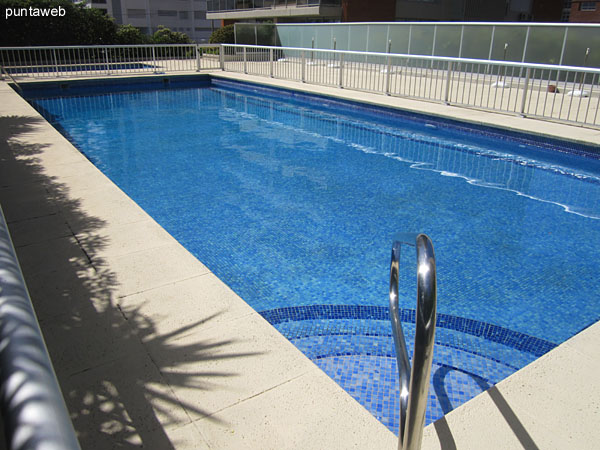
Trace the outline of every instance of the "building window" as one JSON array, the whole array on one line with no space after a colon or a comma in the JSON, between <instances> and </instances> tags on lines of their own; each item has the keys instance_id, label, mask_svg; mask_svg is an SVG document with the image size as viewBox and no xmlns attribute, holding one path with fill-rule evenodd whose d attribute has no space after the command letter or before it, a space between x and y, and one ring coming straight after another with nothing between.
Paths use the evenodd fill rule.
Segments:
<instances>
[{"instance_id":1,"label":"building window","mask_svg":"<svg viewBox=\"0 0 600 450\"><path fill-rule=\"evenodd\" d=\"M146 11L143 9L127 9L127 16L130 18L145 18L146 16Z\"/></svg>"},{"instance_id":2,"label":"building window","mask_svg":"<svg viewBox=\"0 0 600 450\"><path fill-rule=\"evenodd\" d=\"M177 15L177 11L173 10L158 10L157 12L159 17L176 17Z\"/></svg>"},{"instance_id":3,"label":"building window","mask_svg":"<svg viewBox=\"0 0 600 450\"><path fill-rule=\"evenodd\" d=\"M179 19L180 19L184 20L189 19L189 15L188 11L179 11Z\"/></svg>"},{"instance_id":4,"label":"building window","mask_svg":"<svg viewBox=\"0 0 600 450\"><path fill-rule=\"evenodd\" d=\"M106 4L107 2L107 0L93 0L92 3L93 4Z\"/></svg>"},{"instance_id":5,"label":"building window","mask_svg":"<svg viewBox=\"0 0 600 450\"><path fill-rule=\"evenodd\" d=\"M202 20L206 19L206 11L194 11L194 19L197 19Z\"/></svg>"},{"instance_id":6,"label":"building window","mask_svg":"<svg viewBox=\"0 0 600 450\"><path fill-rule=\"evenodd\" d=\"M595 11L596 9L596 2L594 1L584 1L580 3L579 8L580 11Z\"/></svg>"}]
</instances>

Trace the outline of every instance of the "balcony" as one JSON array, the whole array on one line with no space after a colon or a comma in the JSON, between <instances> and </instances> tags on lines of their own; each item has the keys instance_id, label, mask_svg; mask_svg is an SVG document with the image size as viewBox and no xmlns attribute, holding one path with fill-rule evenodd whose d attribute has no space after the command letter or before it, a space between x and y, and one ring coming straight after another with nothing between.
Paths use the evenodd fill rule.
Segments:
<instances>
[{"instance_id":1,"label":"balcony","mask_svg":"<svg viewBox=\"0 0 600 450\"><path fill-rule=\"evenodd\" d=\"M320 17L324 18L337 19L341 18L341 0L207 0L207 19L235 20L246 19L265 19L283 17L308 18L316 18Z\"/></svg>"}]
</instances>

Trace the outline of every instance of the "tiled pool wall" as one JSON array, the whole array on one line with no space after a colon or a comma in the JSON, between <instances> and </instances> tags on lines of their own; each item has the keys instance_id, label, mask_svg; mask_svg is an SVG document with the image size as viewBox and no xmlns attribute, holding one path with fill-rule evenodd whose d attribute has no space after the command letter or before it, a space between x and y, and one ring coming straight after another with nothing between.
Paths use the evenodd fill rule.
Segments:
<instances>
[{"instance_id":1,"label":"tiled pool wall","mask_svg":"<svg viewBox=\"0 0 600 450\"><path fill-rule=\"evenodd\" d=\"M337 108L352 109L380 118L388 120L407 119L418 123L433 124L440 129L452 129L484 137L539 147L556 152L566 152L594 159L600 159L600 144L596 146L570 141L567 137L560 139L496 127L489 125L469 123L462 121L439 116L397 109L381 105L374 105L352 100L344 99L313 93L309 93L244 81L233 81L212 77L211 86L223 86L229 89L255 93L275 99L283 97L301 101L316 102L321 106L329 107L333 111Z\"/></svg>"}]
</instances>

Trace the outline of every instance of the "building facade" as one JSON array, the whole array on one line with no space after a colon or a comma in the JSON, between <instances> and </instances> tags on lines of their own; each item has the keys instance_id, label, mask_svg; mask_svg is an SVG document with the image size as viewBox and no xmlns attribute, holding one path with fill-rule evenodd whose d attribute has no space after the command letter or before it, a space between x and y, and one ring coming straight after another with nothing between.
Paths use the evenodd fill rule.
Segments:
<instances>
[{"instance_id":1,"label":"building facade","mask_svg":"<svg viewBox=\"0 0 600 450\"><path fill-rule=\"evenodd\" d=\"M195 42L200 43L207 42L214 28L220 24L207 19L207 0L91 0L90 6L104 11L109 15L115 18L117 24L131 24L144 33L150 35L157 31L160 24L174 31L185 33Z\"/></svg>"},{"instance_id":2,"label":"building facade","mask_svg":"<svg viewBox=\"0 0 600 450\"><path fill-rule=\"evenodd\" d=\"M208 0L208 18L221 20L225 23L237 21L271 21L276 23L295 22L340 22L391 21L395 20L396 0L381 0L368 2L359 0Z\"/></svg>"},{"instance_id":3,"label":"building facade","mask_svg":"<svg viewBox=\"0 0 600 450\"><path fill-rule=\"evenodd\" d=\"M207 18L221 20L228 24L235 21L245 22L269 20L276 23L295 22L368 22L383 21L387 22L398 21L477 21L514 22L527 21L556 22L561 21L565 0L379 0L375 1L355 0L208 0L207 9Z\"/></svg>"},{"instance_id":4,"label":"building facade","mask_svg":"<svg viewBox=\"0 0 600 450\"><path fill-rule=\"evenodd\" d=\"M600 1L577 1L575 0L570 2L571 4L569 19L570 22L585 23L600 23Z\"/></svg>"}]
</instances>

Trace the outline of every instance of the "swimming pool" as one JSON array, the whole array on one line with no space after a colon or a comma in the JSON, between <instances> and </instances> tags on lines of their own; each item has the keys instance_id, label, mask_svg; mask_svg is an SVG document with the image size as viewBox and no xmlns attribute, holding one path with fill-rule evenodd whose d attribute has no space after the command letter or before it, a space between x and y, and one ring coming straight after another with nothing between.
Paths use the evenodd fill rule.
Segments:
<instances>
[{"instance_id":1,"label":"swimming pool","mask_svg":"<svg viewBox=\"0 0 600 450\"><path fill-rule=\"evenodd\" d=\"M106 174L217 275L384 423L398 432L397 375L387 309L387 289L391 238L397 231L423 231L432 237L436 250L438 273L438 326L427 421L431 421L517 370L599 318L598 271L600 161L595 150L515 135L494 135L490 129L469 129L450 122L254 86L213 80L201 85L167 89L163 86L125 85L108 94L106 87L93 88L94 94L84 96L75 85L62 90L76 95L47 98L40 92L32 102ZM404 326L410 341L414 311L414 258L407 254L402 269L401 302Z\"/></svg>"}]
</instances>

